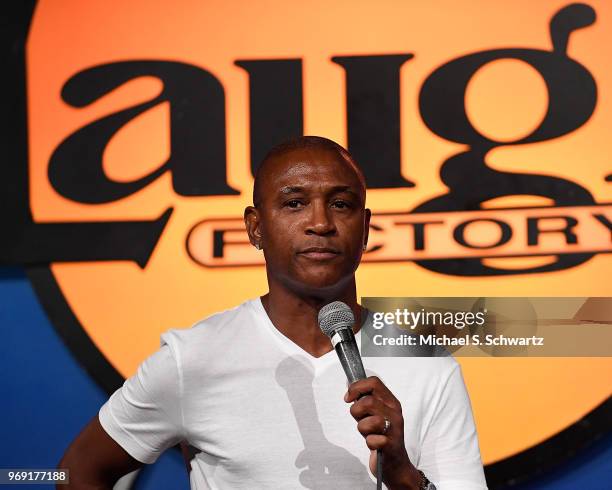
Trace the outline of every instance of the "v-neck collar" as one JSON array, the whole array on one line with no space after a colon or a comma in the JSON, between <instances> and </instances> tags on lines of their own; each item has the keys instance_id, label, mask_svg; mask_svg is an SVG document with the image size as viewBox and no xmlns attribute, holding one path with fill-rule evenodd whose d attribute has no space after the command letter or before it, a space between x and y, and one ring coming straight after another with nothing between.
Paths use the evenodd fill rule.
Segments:
<instances>
[{"instance_id":1,"label":"v-neck collar","mask_svg":"<svg viewBox=\"0 0 612 490\"><path fill-rule=\"evenodd\" d=\"M294 355L299 355L308 359L313 365L318 366L329 363L331 361L337 362L337 357L333 348L328 352L319 357L314 356L305 350L277 329L269 317L261 301L261 296L250 301L251 306L255 309L267 329L277 342L282 349L289 354ZM362 326L355 336L356 342L359 350L361 351L361 333L365 319L362 319ZM364 309L367 318L369 312Z\"/></svg>"}]
</instances>

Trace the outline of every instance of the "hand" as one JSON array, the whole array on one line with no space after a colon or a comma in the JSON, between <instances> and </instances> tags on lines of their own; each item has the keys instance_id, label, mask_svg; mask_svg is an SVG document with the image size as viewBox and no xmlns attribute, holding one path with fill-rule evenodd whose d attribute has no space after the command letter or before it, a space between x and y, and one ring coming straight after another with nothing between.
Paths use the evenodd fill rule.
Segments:
<instances>
[{"instance_id":1,"label":"hand","mask_svg":"<svg viewBox=\"0 0 612 490\"><path fill-rule=\"evenodd\" d=\"M350 385L344 399L348 403L354 402L350 409L351 415L358 421L357 428L364 437L367 445L371 452L369 464L371 473L376 475L377 449L381 449L383 456L383 481L389 489L418 489L420 477L416 469L409 460L404 441L404 421L400 403L378 377L368 377ZM385 434L385 419L391 424Z\"/></svg>"}]
</instances>

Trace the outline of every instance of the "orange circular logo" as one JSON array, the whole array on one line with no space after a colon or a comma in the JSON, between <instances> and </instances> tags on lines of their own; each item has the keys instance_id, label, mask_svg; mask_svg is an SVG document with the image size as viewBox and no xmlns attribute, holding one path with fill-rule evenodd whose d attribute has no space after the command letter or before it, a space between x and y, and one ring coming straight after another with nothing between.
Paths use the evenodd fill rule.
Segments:
<instances>
[{"instance_id":1,"label":"orange circular logo","mask_svg":"<svg viewBox=\"0 0 612 490\"><path fill-rule=\"evenodd\" d=\"M368 207L373 210L370 244L357 274L360 296L610 296L612 210L608 128L612 126L612 107L605 92L612 84L609 59L611 6L599 1L590 6L551 1L491 8L490 2L417 4L386 1L373 4L257 2L182 2L180 8L168 2L42 2L36 6L27 43L28 165L29 201L32 234L50 267L30 274L58 329L109 390L158 347L160 333L172 327L187 327L200 318L267 292L261 257L248 243L241 216L251 199L253 172L265 151L280 140L302 134L321 134L349 148L363 168L368 184ZM611 358L461 359L473 406L484 462L508 475L517 470L504 465L610 403Z\"/></svg>"}]
</instances>

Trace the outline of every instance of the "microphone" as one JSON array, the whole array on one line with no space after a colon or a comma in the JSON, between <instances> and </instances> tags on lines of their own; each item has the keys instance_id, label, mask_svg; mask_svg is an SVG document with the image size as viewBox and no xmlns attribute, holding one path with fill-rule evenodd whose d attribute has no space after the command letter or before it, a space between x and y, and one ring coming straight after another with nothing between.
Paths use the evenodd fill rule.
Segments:
<instances>
[{"instance_id":1,"label":"microphone","mask_svg":"<svg viewBox=\"0 0 612 490\"><path fill-rule=\"evenodd\" d=\"M366 376L361 357L358 349L352 327L355 321L353 312L349 306L340 301L336 301L323 306L318 313L318 320L320 328L325 335L329 337L334 348L338 356L344 371L350 383L366 378Z\"/></svg>"},{"instance_id":2,"label":"microphone","mask_svg":"<svg viewBox=\"0 0 612 490\"><path fill-rule=\"evenodd\" d=\"M336 301L323 306L320 310L318 316L318 320L320 328L325 335L329 337L342 365L344 371L350 383L366 378L365 371L352 329L355 320L354 315L350 307L341 301ZM382 462L383 456L380 448L377 452L376 479L377 479L376 486L377 490L382 490Z\"/></svg>"}]
</instances>

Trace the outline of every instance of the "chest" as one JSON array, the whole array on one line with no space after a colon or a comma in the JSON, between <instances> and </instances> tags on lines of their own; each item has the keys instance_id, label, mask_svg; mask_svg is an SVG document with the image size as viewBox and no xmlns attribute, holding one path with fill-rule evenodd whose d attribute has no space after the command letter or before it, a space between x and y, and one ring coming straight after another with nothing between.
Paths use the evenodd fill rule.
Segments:
<instances>
[{"instance_id":1,"label":"chest","mask_svg":"<svg viewBox=\"0 0 612 490\"><path fill-rule=\"evenodd\" d=\"M256 367L227 369L196 387L192 386L184 402L185 423L190 444L200 452L196 457L203 472L237 489L245 482L265 488L269 477L287 482L287 488L296 488L298 480L305 488L360 488L371 485L368 463L370 453L349 411L350 407L343 399L347 384L345 375L335 359L327 365L313 365L303 359L289 356Z\"/></svg>"}]
</instances>

